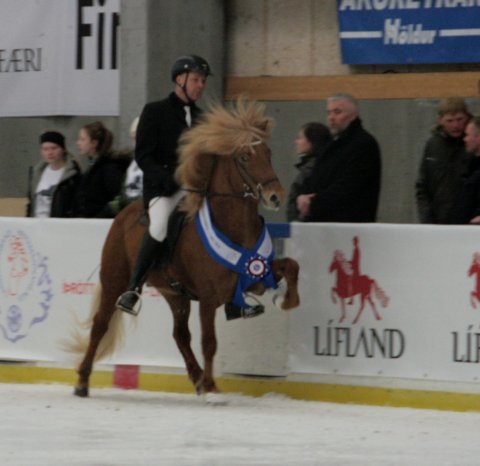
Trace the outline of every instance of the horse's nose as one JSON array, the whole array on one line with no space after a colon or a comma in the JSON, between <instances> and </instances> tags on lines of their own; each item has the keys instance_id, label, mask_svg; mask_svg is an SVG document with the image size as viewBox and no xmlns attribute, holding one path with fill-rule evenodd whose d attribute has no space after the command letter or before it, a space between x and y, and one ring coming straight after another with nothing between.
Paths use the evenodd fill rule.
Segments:
<instances>
[{"instance_id":1,"label":"horse's nose","mask_svg":"<svg viewBox=\"0 0 480 466\"><path fill-rule=\"evenodd\" d=\"M278 210L280 206L280 200L279 196L276 193L272 193L269 199L270 203L275 210Z\"/></svg>"}]
</instances>

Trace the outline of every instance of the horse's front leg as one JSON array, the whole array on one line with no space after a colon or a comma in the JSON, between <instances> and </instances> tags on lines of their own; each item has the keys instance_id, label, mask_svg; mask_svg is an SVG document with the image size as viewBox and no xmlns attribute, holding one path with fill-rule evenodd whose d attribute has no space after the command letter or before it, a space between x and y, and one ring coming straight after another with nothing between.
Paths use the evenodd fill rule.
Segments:
<instances>
[{"instance_id":1,"label":"horse's front leg","mask_svg":"<svg viewBox=\"0 0 480 466\"><path fill-rule=\"evenodd\" d=\"M331 290L331 299L334 304L338 303L337 302L337 299L335 295L337 294L338 296L338 291L336 287L332 287Z\"/></svg>"},{"instance_id":2,"label":"horse's front leg","mask_svg":"<svg viewBox=\"0 0 480 466\"><path fill-rule=\"evenodd\" d=\"M173 296L175 297L165 296L166 299L172 311L174 323L173 332L173 336L179 350L183 357L189 377L195 388L202 378L203 372L191 348L191 335L188 324L190 313L190 301L187 297Z\"/></svg>"},{"instance_id":3,"label":"horse's front leg","mask_svg":"<svg viewBox=\"0 0 480 466\"><path fill-rule=\"evenodd\" d=\"M298 284L299 266L298 262L290 258L274 259L271 265L273 276L278 283L284 277L287 285L285 293L283 297L283 301L280 305L281 309L288 310L299 306L300 302L300 299L298 291Z\"/></svg>"},{"instance_id":4,"label":"horse's front leg","mask_svg":"<svg viewBox=\"0 0 480 466\"><path fill-rule=\"evenodd\" d=\"M201 301L200 304L201 342L204 359L204 372L201 381L196 387L199 394L204 393L217 392L219 391L215 383L213 374L214 368L214 358L217 348L217 342L215 328L215 322L216 306L210 303L206 303Z\"/></svg>"},{"instance_id":5,"label":"horse's front leg","mask_svg":"<svg viewBox=\"0 0 480 466\"><path fill-rule=\"evenodd\" d=\"M344 322L346 318L346 314L345 299L339 295L340 302L341 306L341 316L339 320L340 323ZM338 295L338 290L337 293Z\"/></svg>"}]
</instances>

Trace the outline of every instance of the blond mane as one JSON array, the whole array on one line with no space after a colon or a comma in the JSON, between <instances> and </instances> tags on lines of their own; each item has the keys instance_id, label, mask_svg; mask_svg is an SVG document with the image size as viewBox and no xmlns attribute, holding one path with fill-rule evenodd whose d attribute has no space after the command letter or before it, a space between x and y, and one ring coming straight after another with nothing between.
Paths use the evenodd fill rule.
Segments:
<instances>
[{"instance_id":1,"label":"blond mane","mask_svg":"<svg viewBox=\"0 0 480 466\"><path fill-rule=\"evenodd\" d=\"M176 179L182 187L203 192L207 189L215 156L229 156L240 147L259 141L265 142L270 136L273 125L273 120L265 115L265 105L252 101L247 101L243 98L239 98L233 107L227 108L218 104L210 107L198 124L184 133L180 139L179 146L179 155L180 163L176 173ZM203 200L203 194L190 191L181 204L181 209L191 216L195 215L200 207Z\"/></svg>"}]
</instances>

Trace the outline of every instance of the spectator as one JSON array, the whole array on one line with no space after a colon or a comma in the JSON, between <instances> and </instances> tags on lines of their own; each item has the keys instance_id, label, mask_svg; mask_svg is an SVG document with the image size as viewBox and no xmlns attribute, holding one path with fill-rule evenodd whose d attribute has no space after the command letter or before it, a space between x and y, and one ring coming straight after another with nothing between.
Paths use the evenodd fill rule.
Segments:
<instances>
[{"instance_id":1,"label":"spectator","mask_svg":"<svg viewBox=\"0 0 480 466\"><path fill-rule=\"evenodd\" d=\"M124 176L131 159L131 151L117 152L112 152L113 135L101 122L97 121L84 126L80 129L77 144L78 149L80 154L88 158L89 166L81 178L75 197L72 216L88 218L112 218L112 213L108 204L120 191Z\"/></svg>"},{"instance_id":2,"label":"spectator","mask_svg":"<svg viewBox=\"0 0 480 466\"><path fill-rule=\"evenodd\" d=\"M112 216L116 216L116 214L130 203L142 198L143 184L143 171L139 168L135 159L133 158L127 169L125 178L120 192L113 200L109 202L109 206ZM130 135L135 144L136 137L136 133L139 120L137 116L132 122L130 128Z\"/></svg>"},{"instance_id":3,"label":"spectator","mask_svg":"<svg viewBox=\"0 0 480 466\"><path fill-rule=\"evenodd\" d=\"M297 207L300 219L307 222L372 222L376 220L381 178L381 158L379 146L374 137L364 130L358 114L357 103L354 97L348 94L339 93L327 98L327 108L328 124L333 140L321 152L310 176L305 183L305 193L297 197Z\"/></svg>"},{"instance_id":4,"label":"spectator","mask_svg":"<svg viewBox=\"0 0 480 466\"><path fill-rule=\"evenodd\" d=\"M314 122L310 122L301 127L295 140L296 152L299 159L295 166L298 170L298 174L291 185L289 192L287 204L287 219L289 222L299 220L299 213L296 204L296 199L298 195L302 193L303 183L311 173L320 149L331 140L331 136L328 127L320 123Z\"/></svg>"},{"instance_id":5,"label":"spectator","mask_svg":"<svg viewBox=\"0 0 480 466\"><path fill-rule=\"evenodd\" d=\"M460 188L462 178L465 174L472 156L466 152L463 139L466 126L471 117L464 99L458 98L448 98L441 102L438 109L438 122L425 145L416 184L416 200L419 219L421 223L446 224L451 223L453 214L452 209Z\"/></svg>"},{"instance_id":6,"label":"spectator","mask_svg":"<svg viewBox=\"0 0 480 466\"><path fill-rule=\"evenodd\" d=\"M72 207L73 196L81 174L79 165L68 153L65 146L65 137L58 131L47 131L40 135L41 153L42 160L29 170L29 177L27 213L28 217L46 218L51 217L71 217Z\"/></svg>"},{"instance_id":7,"label":"spectator","mask_svg":"<svg viewBox=\"0 0 480 466\"><path fill-rule=\"evenodd\" d=\"M462 180L462 185L459 191L459 195L456 201L452 217L452 223L457 224L480 224L480 116L474 116L467 125L464 138L466 151L473 156L467 175Z\"/></svg>"}]
</instances>

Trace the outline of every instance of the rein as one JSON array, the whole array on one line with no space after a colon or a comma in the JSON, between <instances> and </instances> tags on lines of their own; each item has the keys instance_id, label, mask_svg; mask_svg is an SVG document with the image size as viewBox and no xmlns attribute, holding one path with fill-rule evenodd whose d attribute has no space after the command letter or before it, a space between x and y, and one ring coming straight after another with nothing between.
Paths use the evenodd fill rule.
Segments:
<instances>
[{"instance_id":1,"label":"rein","mask_svg":"<svg viewBox=\"0 0 480 466\"><path fill-rule=\"evenodd\" d=\"M211 198L212 197L233 197L243 199L251 197L255 200L260 200L262 190L271 183L278 181L278 177L274 177L262 182L255 179L241 164L235 152L231 156L233 159L236 168L244 184L244 190L237 192L220 192L205 190L201 190L189 188L181 188L185 191L199 194L205 197ZM258 145L263 142L259 140L249 144L253 156L254 150L252 146ZM254 189L251 189L253 185Z\"/></svg>"}]
</instances>

